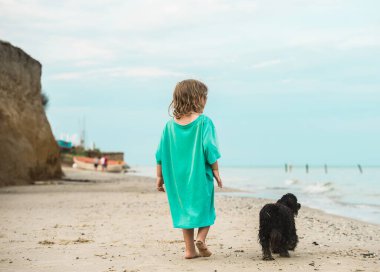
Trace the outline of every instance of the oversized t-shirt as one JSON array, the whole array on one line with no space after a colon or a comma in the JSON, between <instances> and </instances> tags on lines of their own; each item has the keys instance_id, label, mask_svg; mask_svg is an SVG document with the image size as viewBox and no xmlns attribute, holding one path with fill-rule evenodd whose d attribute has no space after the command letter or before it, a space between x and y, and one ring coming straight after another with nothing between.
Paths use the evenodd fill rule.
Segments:
<instances>
[{"instance_id":1,"label":"oversized t-shirt","mask_svg":"<svg viewBox=\"0 0 380 272\"><path fill-rule=\"evenodd\" d=\"M208 226L214 224L215 218L213 173L210 165L214 163L220 158L215 128L210 118L202 114L197 119L186 125L181 125L172 120L168 121L163 131L161 139L156 154L156 163L162 165L162 172L174 227L177 228L196 228Z\"/></svg>"}]
</instances>

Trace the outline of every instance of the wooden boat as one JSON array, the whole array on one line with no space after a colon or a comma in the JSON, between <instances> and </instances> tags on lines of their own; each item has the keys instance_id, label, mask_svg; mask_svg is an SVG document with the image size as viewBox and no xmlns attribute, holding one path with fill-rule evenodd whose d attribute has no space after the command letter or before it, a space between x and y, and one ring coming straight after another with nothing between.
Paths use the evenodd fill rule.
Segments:
<instances>
[{"instance_id":1,"label":"wooden boat","mask_svg":"<svg viewBox=\"0 0 380 272\"><path fill-rule=\"evenodd\" d=\"M76 156L76 157L73 158L74 162L74 164L77 168L82 169L95 171L94 162L94 158ZM107 172L122 172L126 163L124 161L108 160L107 168L104 170ZM98 171L102 171L102 167L99 163L97 170Z\"/></svg>"}]
</instances>

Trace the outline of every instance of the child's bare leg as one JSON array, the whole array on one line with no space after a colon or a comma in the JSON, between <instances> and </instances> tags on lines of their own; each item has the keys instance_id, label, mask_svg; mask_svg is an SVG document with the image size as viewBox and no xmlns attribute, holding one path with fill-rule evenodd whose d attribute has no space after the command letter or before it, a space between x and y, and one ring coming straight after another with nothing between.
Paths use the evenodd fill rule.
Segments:
<instances>
[{"instance_id":1,"label":"child's bare leg","mask_svg":"<svg viewBox=\"0 0 380 272\"><path fill-rule=\"evenodd\" d=\"M199 257L195 249L194 242L194 229L182 229L185 243L185 257L186 259L190 259L194 258Z\"/></svg>"},{"instance_id":2,"label":"child's bare leg","mask_svg":"<svg viewBox=\"0 0 380 272\"><path fill-rule=\"evenodd\" d=\"M199 241L205 242L206 238L210 228L210 226L206 227L202 227L198 229L197 239L195 240L201 240Z\"/></svg>"},{"instance_id":3,"label":"child's bare leg","mask_svg":"<svg viewBox=\"0 0 380 272\"><path fill-rule=\"evenodd\" d=\"M204 257L208 257L212 255L213 254L209 251L205 242L206 238L210 228L210 226L206 227L202 227L198 229L198 231L196 245L198 249L201 256Z\"/></svg>"}]
</instances>

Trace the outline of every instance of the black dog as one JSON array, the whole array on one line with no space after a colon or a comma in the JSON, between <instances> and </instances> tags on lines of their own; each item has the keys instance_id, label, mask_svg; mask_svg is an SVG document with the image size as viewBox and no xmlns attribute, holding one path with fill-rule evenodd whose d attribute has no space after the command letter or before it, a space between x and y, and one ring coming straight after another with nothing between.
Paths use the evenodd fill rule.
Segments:
<instances>
[{"instance_id":1,"label":"black dog","mask_svg":"<svg viewBox=\"0 0 380 272\"><path fill-rule=\"evenodd\" d=\"M262 247L263 256L263 260L274 260L271 254L271 250L274 253L278 253L283 257L290 257L288 250L294 250L298 242L298 237L296 233L295 222L294 217L298 215L298 211L302 206L297 202L297 198L289 192L274 204L267 204L260 210L260 216L259 241Z\"/></svg>"}]
</instances>

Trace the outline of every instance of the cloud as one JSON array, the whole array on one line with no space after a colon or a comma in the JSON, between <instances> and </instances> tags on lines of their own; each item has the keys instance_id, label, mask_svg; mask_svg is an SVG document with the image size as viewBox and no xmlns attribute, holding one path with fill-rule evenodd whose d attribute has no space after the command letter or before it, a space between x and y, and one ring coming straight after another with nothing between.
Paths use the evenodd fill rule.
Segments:
<instances>
[{"instance_id":1,"label":"cloud","mask_svg":"<svg viewBox=\"0 0 380 272\"><path fill-rule=\"evenodd\" d=\"M277 59L273 59L275 60L269 60L256 63L251 66L251 67L255 69L259 69L275 66L279 64L283 63L283 60Z\"/></svg>"},{"instance_id":2,"label":"cloud","mask_svg":"<svg viewBox=\"0 0 380 272\"><path fill-rule=\"evenodd\" d=\"M45 45L49 50L43 53L44 55L43 61L46 61L47 63L62 62L66 62L87 63L96 61L112 60L116 58L115 52L109 47L101 41L97 41L96 39L90 39L78 38L62 36L56 36L54 35L44 41Z\"/></svg>"},{"instance_id":3,"label":"cloud","mask_svg":"<svg viewBox=\"0 0 380 272\"><path fill-rule=\"evenodd\" d=\"M256 1L244 0L237 1L233 3L227 0L202 0L184 1L166 0L156 1L148 0L134 1L112 0L107 1L103 0L87 0L77 1L69 0L56 2L39 0L29 1L24 1L0 0L1 9L0 14L5 21L11 21L18 24L25 24L27 21L29 25L41 27L41 22L46 22L45 28L64 30L64 27L72 27L65 30L70 31L74 26L76 30L81 30L94 27L98 30L116 30L120 29L136 31L153 31L159 28L176 26L186 24L201 24L214 19L220 15L226 15L248 13L255 11L257 6Z\"/></svg>"},{"instance_id":4,"label":"cloud","mask_svg":"<svg viewBox=\"0 0 380 272\"><path fill-rule=\"evenodd\" d=\"M369 48L380 47L380 36L375 33L380 33L380 27L351 28L341 27L331 27L328 29L320 29L316 28L307 30L299 30L291 35L293 38L286 45L290 47L299 47L313 49L319 49L332 48L338 50L364 49Z\"/></svg>"},{"instance_id":5,"label":"cloud","mask_svg":"<svg viewBox=\"0 0 380 272\"><path fill-rule=\"evenodd\" d=\"M55 74L49 77L53 80L68 80L88 78L107 77L132 77L139 78L162 77L184 77L186 74L180 72L176 72L162 69L153 67L135 67L131 68L119 67L112 68L98 69L76 72L68 72Z\"/></svg>"},{"instance_id":6,"label":"cloud","mask_svg":"<svg viewBox=\"0 0 380 272\"><path fill-rule=\"evenodd\" d=\"M95 66L100 63L99 62L94 60L81 60L76 62L72 65L74 66L77 67L84 67Z\"/></svg>"},{"instance_id":7,"label":"cloud","mask_svg":"<svg viewBox=\"0 0 380 272\"><path fill-rule=\"evenodd\" d=\"M231 1L225 0L205 0L181 1L167 0L157 1L149 0L133 1L111 0L56 1L36 0L27 1L15 0L0 0L0 36L23 49L40 61L47 67L64 65L99 68L96 64L106 66L119 66L124 61L132 61L136 64L153 60L153 66L160 66L159 62L173 65L184 65L202 67L202 63L211 63L214 67L223 65L226 58L236 59L243 63L239 65L247 67L250 61L246 56L259 54L270 51L283 52L299 47L309 50L328 48L332 46L338 50L345 50L379 46L379 41L375 37L379 30L374 28L360 33L353 27L339 24L344 12L349 13L351 6L340 0L321 0L317 1L297 0L278 1L270 0L266 1L244 0ZM281 64L274 61L266 63L256 63L250 68L261 69ZM329 27L324 27L320 22L325 13ZM361 24L358 18L353 17L349 24ZM336 22L332 13L337 14Z\"/></svg>"},{"instance_id":8,"label":"cloud","mask_svg":"<svg viewBox=\"0 0 380 272\"><path fill-rule=\"evenodd\" d=\"M288 78L286 79L284 79L280 81L281 83L285 84L289 84L294 82L294 79Z\"/></svg>"},{"instance_id":9,"label":"cloud","mask_svg":"<svg viewBox=\"0 0 380 272\"><path fill-rule=\"evenodd\" d=\"M362 35L358 34L347 39L341 41L337 44L337 48L346 49L369 48L380 47L380 37L378 34L377 36L373 35L364 34ZM376 32L380 33L380 29Z\"/></svg>"}]
</instances>

